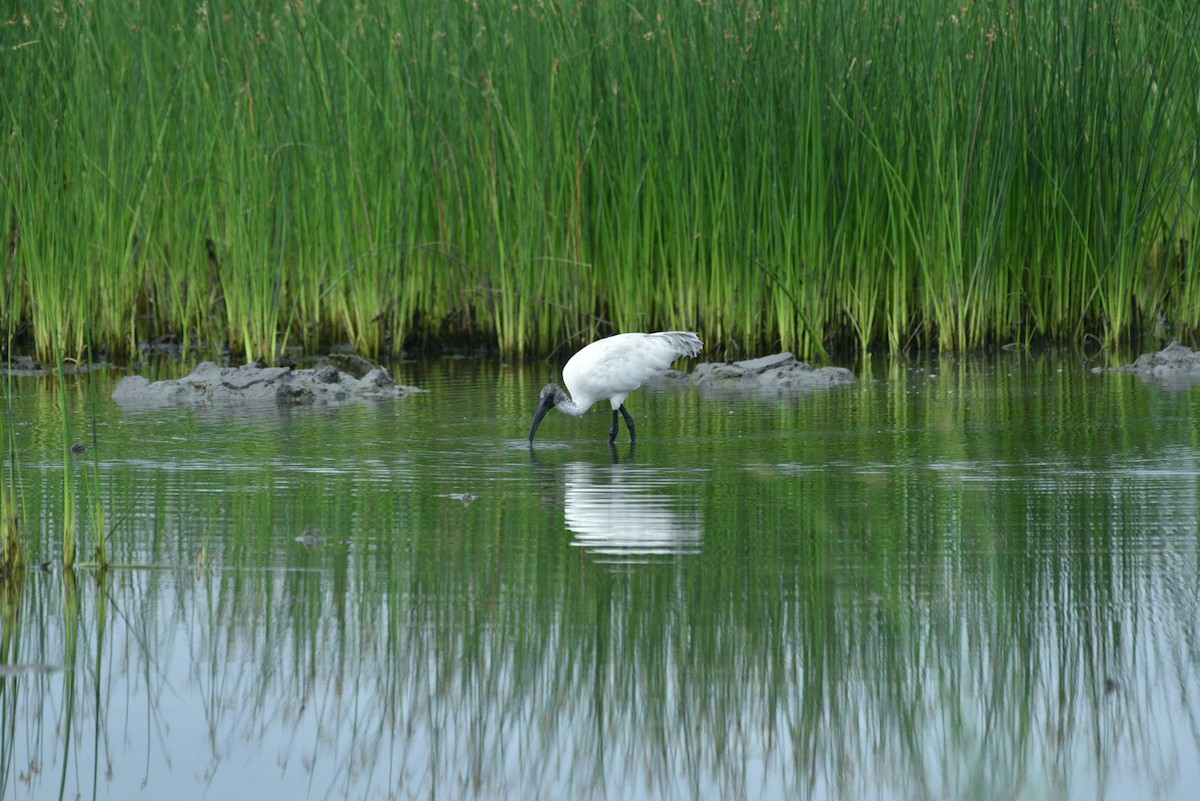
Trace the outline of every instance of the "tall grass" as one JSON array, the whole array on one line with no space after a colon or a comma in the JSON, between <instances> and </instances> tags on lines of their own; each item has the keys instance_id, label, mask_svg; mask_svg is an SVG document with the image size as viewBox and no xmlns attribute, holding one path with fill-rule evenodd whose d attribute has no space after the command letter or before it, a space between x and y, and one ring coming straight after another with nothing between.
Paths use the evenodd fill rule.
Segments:
<instances>
[{"instance_id":1,"label":"tall grass","mask_svg":"<svg viewBox=\"0 0 1200 801\"><path fill-rule=\"evenodd\" d=\"M464 338L493 342L505 353L545 352L565 341L621 329L695 327L713 348L734 351L780 346L816 355L829 346L959 347L1041 338L1121 340L1151 329L1188 337L1200 331L1200 288L1189 276L1186 245L1198 238L1199 14L1191 2L1069 3L750 2L529 4L311 3L45 4L0 19L4 137L0 207L9 221L3 325L48 357L55 339L78 356L88 331L108 351L128 354L145 338L169 333L202 347L226 345L240 358L273 358L283 346L346 341L367 355L394 352L407 342Z\"/></svg>"}]
</instances>

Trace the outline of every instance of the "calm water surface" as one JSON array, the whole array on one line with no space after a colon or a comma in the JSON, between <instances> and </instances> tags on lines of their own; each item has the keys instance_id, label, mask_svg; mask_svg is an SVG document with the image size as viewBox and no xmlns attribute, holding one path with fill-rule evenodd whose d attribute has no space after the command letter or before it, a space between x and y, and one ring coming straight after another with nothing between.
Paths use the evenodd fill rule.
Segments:
<instances>
[{"instance_id":1,"label":"calm water surface","mask_svg":"<svg viewBox=\"0 0 1200 801\"><path fill-rule=\"evenodd\" d=\"M1200 785L1199 389L1146 384L1128 375L1096 374L1074 353L914 362L873 360L853 387L780 399L705 395L691 389L637 392L629 401L643 441L607 447L608 410L545 419L532 454L523 441L549 367L448 360L397 365L397 378L430 391L399 402L332 409L123 411L109 399L116 377L101 378L94 411L84 384L72 388L70 415L87 453L72 457L65 478L81 504L84 560L94 546L89 511L104 509L112 570L33 570L4 591L0 667L0 796L15 798L578 798L1185 799ZM58 559L64 488L60 408L54 384L26 379L13 384L12 419L31 561Z\"/></svg>"}]
</instances>

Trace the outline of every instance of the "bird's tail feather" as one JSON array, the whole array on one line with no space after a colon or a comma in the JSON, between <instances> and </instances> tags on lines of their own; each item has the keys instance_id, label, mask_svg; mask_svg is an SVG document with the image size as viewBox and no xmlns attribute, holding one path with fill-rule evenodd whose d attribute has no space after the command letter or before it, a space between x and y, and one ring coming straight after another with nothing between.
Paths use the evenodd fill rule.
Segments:
<instances>
[{"instance_id":1,"label":"bird's tail feather","mask_svg":"<svg viewBox=\"0 0 1200 801\"><path fill-rule=\"evenodd\" d=\"M702 351L703 343L695 332L670 331L668 332L659 332L651 335L665 340L678 355L695 357Z\"/></svg>"}]
</instances>

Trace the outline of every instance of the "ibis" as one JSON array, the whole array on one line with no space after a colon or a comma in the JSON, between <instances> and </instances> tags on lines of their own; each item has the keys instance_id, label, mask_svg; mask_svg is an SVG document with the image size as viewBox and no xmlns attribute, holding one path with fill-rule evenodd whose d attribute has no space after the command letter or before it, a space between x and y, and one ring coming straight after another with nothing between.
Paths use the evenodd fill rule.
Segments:
<instances>
[{"instance_id":1,"label":"ibis","mask_svg":"<svg viewBox=\"0 0 1200 801\"><path fill-rule=\"evenodd\" d=\"M624 404L628 395L648 381L664 373L676 359L685 356L697 356L703 344L695 332L668 332L619 334L595 341L578 351L563 368L562 375L567 390L552 382L541 390L539 403L528 437L531 448L537 430L544 416L553 408L573 417L580 417L595 403L608 399L612 409L612 422L608 443L614 445L618 431L618 413L624 418L632 442L636 442L634 420Z\"/></svg>"}]
</instances>

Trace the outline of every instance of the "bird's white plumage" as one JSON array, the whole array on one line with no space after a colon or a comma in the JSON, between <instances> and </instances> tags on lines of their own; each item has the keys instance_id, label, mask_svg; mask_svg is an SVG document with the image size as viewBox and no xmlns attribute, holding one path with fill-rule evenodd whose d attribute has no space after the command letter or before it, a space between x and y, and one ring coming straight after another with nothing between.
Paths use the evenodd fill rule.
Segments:
<instances>
[{"instance_id":1,"label":"bird's white plumage","mask_svg":"<svg viewBox=\"0 0 1200 801\"><path fill-rule=\"evenodd\" d=\"M702 347L700 338L693 332L623 333L594 342L577 352L564 366L563 377L567 390L554 383L546 384L539 396L539 405L529 431L528 439L531 449L537 429L545 415L553 408L572 417L581 417L592 404L608 399L612 408L612 426L609 433L609 444L614 445L618 430L618 412L623 415L632 443L636 442L634 419L623 404L628 394L649 380L665 372L676 358L698 355Z\"/></svg>"},{"instance_id":2,"label":"bird's white plumage","mask_svg":"<svg viewBox=\"0 0 1200 801\"><path fill-rule=\"evenodd\" d=\"M563 380L575 406L582 411L601 400L608 400L613 410L618 409L624 402L628 394L649 380L665 372L675 360L681 357L699 355L702 345L696 334L688 332L659 332L618 334L589 344L575 354L563 368Z\"/></svg>"}]
</instances>

